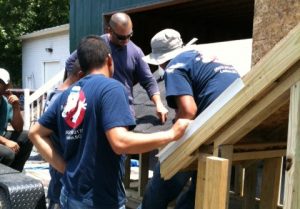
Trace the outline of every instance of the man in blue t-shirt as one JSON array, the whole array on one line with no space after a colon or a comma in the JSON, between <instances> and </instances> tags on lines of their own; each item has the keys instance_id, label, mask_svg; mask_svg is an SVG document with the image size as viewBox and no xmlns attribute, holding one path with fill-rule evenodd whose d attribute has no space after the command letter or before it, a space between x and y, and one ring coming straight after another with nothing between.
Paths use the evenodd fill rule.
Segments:
<instances>
[{"instance_id":1,"label":"man in blue t-shirt","mask_svg":"<svg viewBox=\"0 0 300 209\"><path fill-rule=\"evenodd\" d=\"M114 70L113 78L121 82L124 86L129 99L130 109L134 117L133 88L135 82L139 82L146 91L149 97L155 105L157 114L163 124L167 120L167 116L168 110L164 106L161 100L160 95L159 89L156 81L152 74L150 69L147 63L142 60L144 54L140 48L130 40L133 34L132 26L132 22L130 18L127 14L123 13L116 13L111 16L109 23L108 33L101 36L105 41L110 48L114 64L115 72ZM77 56L77 52L75 50L70 57L71 59L76 60Z\"/></svg>"},{"instance_id":2,"label":"man in blue t-shirt","mask_svg":"<svg viewBox=\"0 0 300 209\"><path fill-rule=\"evenodd\" d=\"M8 72L4 69L0 67L0 163L4 164L8 166L21 172L23 169L25 163L29 157L32 149L32 144L27 136L27 132L23 130L23 126L24 122L21 113L21 109L19 99L17 96L12 94L8 89L10 85L10 76ZM14 130L9 132L7 129L9 122Z\"/></svg>"},{"instance_id":3,"label":"man in blue t-shirt","mask_svg":"<svg viewBox=\"0 0 300 209\"><path fill-rule=\"evenodd\" d=\"M125 192L122 181L124 170L124 154L130 154L146 152L175 140L182 136L190 120L184 119L178 120L171 129L163 132L148 134L141 134L128 131L136 125L129 108L128 97L123 85L118 81L111 79L113 72L113 63L109 49L101 37L95 36L89 36L82 39L77 50L78 58L81 68L85 76L61 94L34 126L30 130L29 137L43 157L57 170L63 174L62 182L63 186L60 198L61 208L86 208L125 209ZM63 152L60 156L49 137L53 132L58 133Z\"/></svg>"},{"instance_id":4,"label":"man in blue t-shirt","mask_svg":"<svg viewBox=\"0 0 300 209\"><path fill-rule=\"evenodd\" d=\"M62 93L62 92L68 88L74 83L84 76L80 68L78 60L72 61L69 56L66 62L65 69L66 78L63 83L54 90L47 95L47 99L45 107L45 111L49 108ZM59 199L61 193L62 185L61 181L62 175L61 173L57 171L50 165L49 167L49 171L51 178L48 187L48 193L47 198L48 196L49 202L48 209L59 209L60 207L60 203ZM61 142L59 139L58 134L53 133L51 136L52 143L59 154L63 154Z\"/></svg>"},{"instance_id":5,"label":"man in blue t-shirt","mask_svg":"<svg viewBox=\"0 0 300 209\"><path fill-rule=\"evenodd\" d=\"M199 52L194 45L184 47L180 34L176 31L172 29L165 29L156 34L151 40L152 53L143 58L147 63L158 65L165 70L164 80L165 78L166 96L168 106L176 110L176 120L180 118L194 119L198 115L214 101L232 82L236 80L239 76L233 66L220 63L213 57L209 57ZM142 202L142 209L166 209L168 205L172 200L176 199L189 179L192 178L191 184L186 192L182 193L176 202L176 209L193 209L195 200L196 172L180 172L166 182L161 178L159 164L155 169L153 178L149 183Z\"/></svg>"},{"instance_id":6,"label":"man in blue t-shirt","mask_svg":"<svg viewBox=\"0 0 300 209\"><path fill-rule=\"evenodd\" d=\"M131 111L134 115L133 99L133 85L137 80L146 91L149 97L156 106L156 112L162 123L166 121L168 110L166 109L161 101L159 89L156 80L152 74L148 64L143 61L144 54L142 50L135 44L130 40L133 34L131 18L127 14L123 13L116 13L111 16L109 23L108 32L109 33L102 35L102 37L111 49L115 70L113 77L124 85L129 98L129 102Z\"/></svg>"}]
</instances>

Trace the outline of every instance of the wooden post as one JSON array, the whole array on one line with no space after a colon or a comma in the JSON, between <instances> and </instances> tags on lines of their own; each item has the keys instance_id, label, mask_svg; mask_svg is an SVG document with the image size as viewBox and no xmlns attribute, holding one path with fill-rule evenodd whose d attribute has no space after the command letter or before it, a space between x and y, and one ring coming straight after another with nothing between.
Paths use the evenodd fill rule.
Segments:
<instances>
[{"instance_id":1,"label":"wooden post","mask_svg":"<svg viewBox=\"0 0 300 209\"><path fill-rule=\"evenodd\" d=\"M244 195L242 209L255 209L255 200L256 194L257 176L257 163L255 163L249 166L250 167L245 168L245 172L244 191Z\"/></svg>"},{"instance_id":2,"label":"wooden post","mask_svg":"<svg viewBox=\"0 0 300 209\"><path fill-rule=\"evenodd\" d=\"M240 165L235 165L235 169L234 182L234 191L236 195L241 196L243 195L243 191L244 177L244 170L242 166Z\"/></svg>"},{"instance_id":3,"label":"wooden post","mask_svg":"<svg viewBox=\"0 0 300 209\"><path fill-rule=\"evenodd\" d=\"M298 82L291 88L290 102L289 119L288 134L287 153L285 183L284 208L285 209L300 209L300 182L299 178L300 174L300 82Z\"/></svg>"},{"instance_id":4,"label":"wooden post","mask_svg":"<svg viewBox=\"0 0 300 209\"><path fill-rule=\"evenodd\" d=\"M267 209L265 208L272 209L277 209L279 193L280 183L281 169L282 159L283 158L280 157L276 158L265 159L264 162L262 181L260 208L261 209Z\"/></svg>"},{"instance_id":5,"label":"wooden post","mask_svg":"<svg viewBox=\"0 0 300 209\"><path fill-rule=\"evenodd\" d=\"M131 165L131 156L129 153L126 157L125 164L125 173L124 178L123 182L124 180L124 185L126 189L130 188L130 181Z\"/></svg>"},{"instance_id":6,"label":"wooden post","mask_svg":"<svg viewBox=\"0 0 300 209\"><path fill-rule=\"evenodd\" d=\"M216 157L207 157L206 164L205 180L204 197L204 205L203 209L226 209L226 196L228 185L228 177L229 163L227 159L220 158Z\"/></svg>"},{"instance_id":7,"label":"wooden post","mask_svg":"<svg viewBox=\"0 0 300 209\"><path fill-rule=\"evenodd\" d=\"M222 145L224 146L220 146L220 157L224 158L228 160L228 167L229 167L227 175L228 175L227 182L227 189L225 195L224 193L226 200L226 208L228 208L229 204L229 193L230 189L231 173L232 167L233 149L233 145Z\"/></svg>"},{"instance_id":8,"label":"wooden post","mask_svg":"<svg viewBox=\"0 0 300 209\"><path fill-rule=\"evenodd\" d=\"M198 161L197 176L196 190L195 199L195 209L202 209L204 204L204 196L205 182L206 164L206 157L208 156L201 153L199 153Z\"/></svg>"},{"instance_id":9,"label":"wooden post","mask_svg":"<svg viewBox=\"0 0 300 209\"><path fill-rule=\"evenodd\" d=\"M138 192L139 196L141 196L142 197L144 193L146 185L147 185L148 180L149 162L149 153L144 153L139 155L140 166L139 167L139 179Z\"/></svg>"}]
</instances>

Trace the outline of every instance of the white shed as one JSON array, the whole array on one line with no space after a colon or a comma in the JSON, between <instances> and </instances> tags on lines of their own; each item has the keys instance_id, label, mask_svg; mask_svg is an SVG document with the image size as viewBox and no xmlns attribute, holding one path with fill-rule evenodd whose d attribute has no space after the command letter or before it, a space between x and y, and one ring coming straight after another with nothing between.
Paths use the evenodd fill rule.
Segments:
<instances>
[{"instance_id":1,"label":"white shed","mask_svg":"<svg viewBox=\"0 0 300 209\"><path fill-rule=\"evenodd\" d=\"M50 79L56 74L64 68L65 62L69 55L69 24L59 26L45 29L24 35L19 38L22 40L22 80L23 88L37 89Z\"/></svg>"}]
</instances>

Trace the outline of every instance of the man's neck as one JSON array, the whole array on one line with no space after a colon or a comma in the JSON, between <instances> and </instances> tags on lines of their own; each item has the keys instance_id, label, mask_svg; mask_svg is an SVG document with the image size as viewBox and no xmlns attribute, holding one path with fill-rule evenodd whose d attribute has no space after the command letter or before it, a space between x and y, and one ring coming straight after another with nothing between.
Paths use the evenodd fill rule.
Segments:
<instances>
[{"instance_id":1,"label":"man's neck","mask_svg":"<svg viewBox=\"0 0 300 209\"><path fill-rule=\"evenodd\" d=\"M108 73L105 73L105 72L101 70L102 71L97 70L93 70L88 74L95 75L102 75L106 77L109 77Z\"/></svg>"},{"instance_id":2,"label":"man's neck","mask_svg":"<svg viewBox=\"0 0 300 209\"><path fill-rule=\"evenodd\" d=\"M58 90L66 90L68 88L73 84L71 83L75 83L69 80L71 79L67 78L58 88Z\"/></svg>"}]
</instances>

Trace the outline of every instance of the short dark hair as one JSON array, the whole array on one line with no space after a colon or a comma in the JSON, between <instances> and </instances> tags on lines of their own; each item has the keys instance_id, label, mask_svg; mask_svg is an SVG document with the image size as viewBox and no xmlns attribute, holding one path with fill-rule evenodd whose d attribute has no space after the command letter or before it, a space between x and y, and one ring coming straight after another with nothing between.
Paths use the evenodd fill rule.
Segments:
<instances>
[{"instance_id":1,"label":"short dark hair","mask_svg":"<svg viewBox=\"0 0 300 209\"><path fill-rule=\"evenodd\" d=\"M72 62L72 69L70 70L71 69L67 70L65 68L64 81L65 81L68 77L76 75L80 70L81 72L81 67L79 63L79 61L77 58L74 62L73 64Z\"/></svg>"},{"instance_id":2,"label":"short dark hair","mask_svg":"<svg viewBox=\"0 0 300 209\"><path fill-rule=\"evenodd\" d=\"M94 35L90 35L85 37L81 40L77 50L77 54L80 66L81 66L81 70L85 73L89 71L94 68L101 68L105 63L106 58L108 57L111 52L104 40L99 36Z\"/></svg>"}]
</instances>

